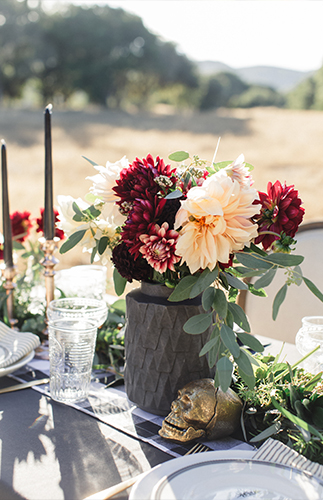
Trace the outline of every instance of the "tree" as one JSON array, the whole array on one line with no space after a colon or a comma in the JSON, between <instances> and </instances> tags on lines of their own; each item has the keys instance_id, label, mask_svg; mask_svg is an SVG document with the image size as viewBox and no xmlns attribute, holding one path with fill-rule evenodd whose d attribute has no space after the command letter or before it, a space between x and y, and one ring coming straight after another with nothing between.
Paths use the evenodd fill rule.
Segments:
<instances>
[{"instance_id":1,"label":"tree","mask_svg":"<svg viewBox=\"0 0 323 500\"><path fill-rule=\"evenodd\" d=\"M201 90L201 94L200 109L203 110L215 108L222 106L226 106L232 97L239 95L247 89L249 86L238 77L232 73L226 72L221 72L210 77L202 83Z\"/></svg>"}]
</instances>

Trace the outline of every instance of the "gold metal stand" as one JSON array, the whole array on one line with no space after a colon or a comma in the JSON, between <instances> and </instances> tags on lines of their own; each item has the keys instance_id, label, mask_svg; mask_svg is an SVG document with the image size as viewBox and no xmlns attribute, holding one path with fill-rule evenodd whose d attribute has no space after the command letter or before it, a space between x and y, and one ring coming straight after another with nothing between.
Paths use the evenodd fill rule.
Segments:
<instances>
[{"instance_id":1,"label":"gold metal stand","mask_svg":"<svg viewBox=\"0 0 323 500\"><path fill-rule=\"evenodd\" d=\"M58 243L59 239L50 240L46 240L42 238L40 241L42 249L44 253L44 257L40 263L43 265L44 269L45 282L46 294L46 301L47 307L52 300L54 300L55 285L54 282L54 275L56 274L54 270L55 265L59 262L54 256L54 252L58 247Z\"/></svg>"},{"instance_id":2,"label":"gold metal stand","mask_svg":"<svg viewBox=\"0 0 323 500\"><path fill-rule=\"evenodd\" d=\"M14 290L16 285L13 281L16 275L16 266L6 267L2 270L2 275L5 280L4 285L3 285L6 291L7 298L6 303L7 301L7 309L8 319L12 329L16 325L17 321L14 317Z\"/></svg>"}]
</instances>

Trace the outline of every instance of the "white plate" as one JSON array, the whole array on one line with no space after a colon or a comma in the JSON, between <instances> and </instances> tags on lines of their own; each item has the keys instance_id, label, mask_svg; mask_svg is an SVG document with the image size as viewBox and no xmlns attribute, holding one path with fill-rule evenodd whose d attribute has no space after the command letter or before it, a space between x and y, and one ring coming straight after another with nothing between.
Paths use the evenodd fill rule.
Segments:
<instances>
[{"instance_id":1,"label":"white plate","mask_svg":"<svg viewBox=\"0 0 323 500\"><path fill-rule=\"evenodd\" d=\"M168 461L152 469L134 486L130 494L129 500L236 500L244 498L262 500L316 500L323 499L323 482L308 473L282 465L252 460L253 451L242 451L226 450L200 453L186 456Z\"/></svg>"},{"instance_id":2,"label":"white plate","mask_svg":"<svg viewBox=\"0 0 323 500\"><path fill-rule=\"evenodd\" d=\"M2 364L6 362L10 357L12 354L10 350L7 347L0 345L0 364Z\"/></svg>"},{"instance_id":3,"label":"white plate","mask_svg":"<svg viewBox=\"0 0 323 500\"><path fill-rule=\"evenodd\" d=\"M7 375L17 370L27 364L33 359L35 355L35 351L33 350L18 361L15 363L4 368L0 368L0 377L6 376Z\"/></svg>"}]
</instances>

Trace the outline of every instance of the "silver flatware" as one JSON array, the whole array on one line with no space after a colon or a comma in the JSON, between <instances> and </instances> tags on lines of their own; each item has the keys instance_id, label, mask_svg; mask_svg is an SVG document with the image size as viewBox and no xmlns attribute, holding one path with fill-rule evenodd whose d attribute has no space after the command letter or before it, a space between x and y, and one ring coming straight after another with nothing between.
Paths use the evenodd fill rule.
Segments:
<instances>
[{"instance_id":1,"label":"silver flatware","mask_svg":"<svg viewBox=\"0 0 323 500\"><path fill-rule=\"evenodd\" d=\"M49 378L43 378L45 379L33 380L29 382L23 383L22 383L8 387L1 389L0 390L0 394L2 393L6 393L20 390L32 387L38 385L43 385L49 383Z\"/></svg>"},{"instance_id":2,"label":"silver flatware","mask_svg":"<svg viewBox=\"0 0 323 500\"><path fill-rule=\"evenodd\" d=\"M99 492L93 494L83 499L84 500L107 500L111 498L121 492L134 485L134 483L141 479L148 471L143 473L142 473L137 476L121 482L113 486ZM185 455L187 455L209 451L210 449L209 447L200 443L196 443Z\"/></svg>"}]
</instances>

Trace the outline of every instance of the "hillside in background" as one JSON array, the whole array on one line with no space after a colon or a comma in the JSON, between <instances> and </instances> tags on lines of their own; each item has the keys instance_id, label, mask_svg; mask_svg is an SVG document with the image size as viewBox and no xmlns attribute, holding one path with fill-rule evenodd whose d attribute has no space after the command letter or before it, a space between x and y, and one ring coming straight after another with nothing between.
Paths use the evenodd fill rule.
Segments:
<instances>
[{"instance_id":1,"label":"hillside in background","mask_svg":"<svg viewBox=\"0 0 323 500\"><path fill-rule=\"evenodd\" d=\"M262 85L269 86L280 92L287 92L294 88L301 82L314 74L314 71L305 72L276 67L266 66L258 66L239 68L234 68L220 62L212 61L197 61L196 64L201 74L207 76L221 72L229 72L234 74L247 83L257 85Z\"/></svg>"}]
</instances>

